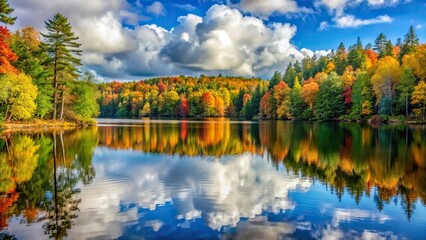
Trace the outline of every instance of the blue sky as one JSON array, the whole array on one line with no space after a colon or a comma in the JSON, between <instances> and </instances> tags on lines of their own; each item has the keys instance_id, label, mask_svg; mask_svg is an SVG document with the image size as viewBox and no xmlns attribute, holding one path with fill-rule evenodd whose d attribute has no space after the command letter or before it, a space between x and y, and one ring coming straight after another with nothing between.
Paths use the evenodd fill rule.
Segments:
<instances>
[{"instance_id":1,"label":"blue sky","mask_svg":"<svg viewBox=\"0 0 426 240\"><path fill-rule=\"evenodd\" d=\"M52 17L54 13L61 12L69 19L82 44L84 69L95 72L101 80L135 80L154 76L216 74L252 76L269 78L275 70L284 71L287 64L302 59L307 55L322 55L336 48L341 41L347 46L353 44L359 36L364 44L373 43L378 34L382 32L395 43L398 37L403 38L409 27L414 26L421 42L426 41L426 2L422 0L254 0L179 0L173 1L155 0L66 0L14 0L9 2L14 8L18 20L12 31L29 24L44 32L44 21Z\"/></svg>"}]
</instances>

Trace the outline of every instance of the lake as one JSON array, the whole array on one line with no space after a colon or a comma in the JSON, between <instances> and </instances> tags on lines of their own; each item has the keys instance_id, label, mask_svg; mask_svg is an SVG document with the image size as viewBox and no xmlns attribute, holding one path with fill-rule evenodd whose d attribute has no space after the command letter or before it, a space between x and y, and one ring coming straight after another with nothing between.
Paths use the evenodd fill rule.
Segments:
<instances>
[{"instance_id":1,"label":"lake","mask_svg":"<svg viewBox=\"0 0 426 240\"><path fill-rule=\"evenodd\" d=\"M224 119L196 121L104 120L100 120L97 127L69 131L59 130L5 133L0 140L0 238L36 239L239 239L426 239L426 126L389 126L377 128L360 124L292 122L280 121L241 122Z\"/></svg>"}]
</instances>

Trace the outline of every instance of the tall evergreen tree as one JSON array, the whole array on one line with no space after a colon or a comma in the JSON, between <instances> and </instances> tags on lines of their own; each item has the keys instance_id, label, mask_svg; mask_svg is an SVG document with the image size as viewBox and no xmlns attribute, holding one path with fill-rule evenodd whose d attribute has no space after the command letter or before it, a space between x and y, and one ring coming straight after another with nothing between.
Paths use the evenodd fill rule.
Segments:
<instances>
[{"instance_id":1,"label":"tall evergreen tree","mask_svg":"<svg viewBox=\"0 0 426 240\"><path fill-rule=\"evenodd\" d=\"M273 76L270 81L269 86L268 88L271 89L273 89L275 85L276 85L282 80L282 76L280 72L279 71L275 71L274 75Z\"/></svg>"},{"instance_id":2,"label":"tall evergreen tree","mask_svg":"<svg viewBox=\"0 0 426 240\"><path fill-rule=\"evenodd\" d=\"M399 60L401 61L403 56L409 54L414 53L419 44L419 40L416 34L415 33L413 26L410 26L408 33L406 34L402 44L400 56L400 58Z\"/></svg>"},{"instance_id":3,"label":"tall evergreen tree","mask_svg":"<svg viewBox=\"0 0 426 240\"><path fill-rule=\"evenodd\" d=\"M334 58L334 62L336 70L336 72L339 74L337 75L342 75L347 65L347 52L344 44L342 43L341 42L336 52L336 54Z\"/></svg>"},{"instance_id":4,"label":"tall evergreen tree","mask_svg":"<svg viewBox=\"0 0 426 240\"><path fill-rule=\"evenodd\" d=\"M42 35L45 39L44 49L50 56L49 60L46 63L53 69L53 89L54 87L53 96L53 119L55 120L57 116L58 107L59 75L68 74L74 77L78 76L77 66L81 65L80 59L75 56L80 56L82 52L79 48L81 44L77 43L78 37L76 37L72 31L72 28L66 17L59 13L56 13L53 18L45 22L47 33ZM62 90L62 96L64 96L64 90Z\"/></svg>"},{"instance_id":5,"label":"tall evergreen tree","mask_svg":"<svg viewBox=\"0 0 426 240\"><path fill-rule=\"evenodd\" d=\"M383 33L380 33L378 37L376 38L375 43L373 49L374 50L379 54L379 58L381 58L385 56L387 56L386 53L385 48L386 50L386 45L388 42L387 38L386 37Z\"/></svg>"},{"instance_id":6,"label":"tall evergreen tree","mask_svg":"<svg viewBox=\"0 0 426 240\"><path fill-rule=\"evenodd\" d=\"M0 22L4 23L5 24L13 25L15 23L16 17L12 17L10 14L14 11L14 9L10 7L7 0L0 0Z\"/></svg>"}]
</instances>

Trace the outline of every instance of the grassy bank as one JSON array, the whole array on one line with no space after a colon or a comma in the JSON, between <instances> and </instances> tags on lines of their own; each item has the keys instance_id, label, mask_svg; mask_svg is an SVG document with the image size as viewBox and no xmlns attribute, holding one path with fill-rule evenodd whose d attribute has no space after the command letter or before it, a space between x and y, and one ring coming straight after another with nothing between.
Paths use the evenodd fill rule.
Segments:
<instances>
[{"instance_id":1,"label":"grassy bank","mask_svg":"<svg viewBox=\"0 0 426 240\"><path fill-rule=\"evenodd\" d=\"M44 120L34 119L36 120L24 121L16 121L4 122L0 124L0 131L15 130L21 130L42 129L59 128L66 129L70 129L87 126L95 125L97 123L94 119L86 121L74 122L69 121L49 120Z\"/></svg>"}]
</instances>

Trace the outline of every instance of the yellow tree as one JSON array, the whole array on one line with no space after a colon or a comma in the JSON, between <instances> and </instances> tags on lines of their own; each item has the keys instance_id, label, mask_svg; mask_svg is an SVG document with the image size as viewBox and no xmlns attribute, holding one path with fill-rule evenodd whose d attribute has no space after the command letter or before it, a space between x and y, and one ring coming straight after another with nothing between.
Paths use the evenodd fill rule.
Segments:
<instances>
[{"instance_id":1,"label":"yellow tree","mask_svg":"<svg viewBox=\"0 0 426 240\"><path fill-rule=\"evenodd\" d=\"M22 73L17 75L12 73L3 75L0 79L2 86L0 92L0 106L4 106L6 109L5 115L5 119L9 120L13 118L17 120L24 120L28 119L32 117L36 109L36 105L35 100L37 96L38 92L37 88L32 82L31 78Z\"/></svg>"},{"instance_id":2,"label":"yellow tree","mask_svg":"<svg viewBox=\"0 0 426 240\"><path fill-rule=\"evenodd\" d=\"M290 115L291 104L290 97L291 89L285 82L281 81L275 86L274 87L274 98L276 102L277 106L276 112L279 119L280 118L290 118L291 114Z\"/></svg>"},{"instance_id":3,"label":"yellow tree","mask_svg":"<svg viewBox=\"0 0 426 240\"><path fill-rule=\"evenodd\" d=\"M424 121L425 119L426 99L426 84L424 80L422 80L417 84L419 85L415 86L413 94L411 99L411 103L413 104L417 104L421 106L419 109L414 110L417 116L421 116Z\"/></svg>"},{"instance_id":4,"label":"yellow tree","mask_svg":"<svg viewBox=\"0 0 426 240\"><path fill-rule=\"evenodd\" d=\"M380 112L384 113L384 112L392 114L392 101L395 91L396 86L400 78L401 73L399 67L399 63L394 57L386 56L378 61L374 74L372 78L373 89L375 93L380 104L380 108L383 108ZM386 111L382 110L385 109Z\"/></svg>"},{"instance_id":5,"label":"yellow tree","mask_svg":"<svg viewBox=\"0 0 426 240\"><path fill-rule=\"evenodd\" d=\"M425 69L426 63L426 44L423 44L418 47L416 52L414 55L415 58L417 63L414 67L414 71L415 75L421 79L426 79L426 67Z\"/></svg>"},{"instance_id":6,"label":"yellow tree","mask_svg":"<svg viewBox=\"0 0 426 240\"><path fill-rule=\"evenodd\" d=\"M302 86L302 96L305 102L309 105L311 110L313 109L313 104L315 101L317 96L318 90L319 92L319 87L318 83L314 81L310 81Z\"/></svg>"}]
</instances>

